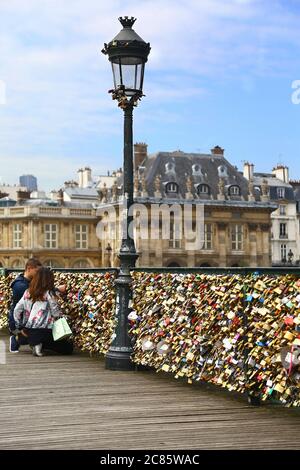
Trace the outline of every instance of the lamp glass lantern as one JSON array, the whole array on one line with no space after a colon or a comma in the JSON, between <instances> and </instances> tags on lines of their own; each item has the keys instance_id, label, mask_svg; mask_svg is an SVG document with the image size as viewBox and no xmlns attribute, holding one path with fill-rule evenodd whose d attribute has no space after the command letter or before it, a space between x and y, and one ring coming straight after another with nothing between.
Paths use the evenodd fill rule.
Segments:
<instances>
[{"instance_id":1,"label":"lamp glass lantern","mask_svg":"<svg viewBox=\"0 0 300 470\"><path fill-rule=\"evenodd\" d=\"M124 89L125 96L131 97L137 94L142 94L143 83L144 73L144 62L140 63L138 58L130 57L120 57L112 60L111 62L113 74L114 86L115 89Z\"/></svg>"},{"instance_id":2,"label":"lamp glass lantern","mask_svg":"<svg viewBox=\"0 0 300 470\"><path fill-rule=\"evenodd\" d=\"M150 44L145 42L132 28L136 18L124 17L118 18L123 28L115 38L107 44L104 44L103 54L107 54L112 67L114 86L113 92L120 92L128 98L137 97L141 97L143 94L144 70L150 50Z\"/></svg>"}]
</instances>

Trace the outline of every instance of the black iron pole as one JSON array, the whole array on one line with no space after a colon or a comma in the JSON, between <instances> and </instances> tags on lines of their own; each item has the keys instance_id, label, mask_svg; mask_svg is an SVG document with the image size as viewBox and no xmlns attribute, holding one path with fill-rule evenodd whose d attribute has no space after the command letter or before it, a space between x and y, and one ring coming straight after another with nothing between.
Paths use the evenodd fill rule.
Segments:
<instances>
[{"instance_id":1,"label":"black iron pole","mask_svg":"<svg viewBox=\"0 0 300 470\"><path fill-rule=\"evenodd\" d=\"M123 174L124 180L123 185L124 209L122 215L122 221L123 225L121 246L119 254L120 264L120 270L117 278L115 282L116 292L116 306L115 315L117 323L115 331L115 336L106 357L105 368L112 370L134 370L135 366L131 359L133 350L128 331L129 324L128 320L129 308L129 303L131 296L131 269L134 268L138 256L136 252L134 240L129 233L129 227L133 219L133 215L128 215L128 209L133 205L133 128L132 124L133 116L133 104L129 102L124 109L124 153Z\"/></svg>"}]
</instances>

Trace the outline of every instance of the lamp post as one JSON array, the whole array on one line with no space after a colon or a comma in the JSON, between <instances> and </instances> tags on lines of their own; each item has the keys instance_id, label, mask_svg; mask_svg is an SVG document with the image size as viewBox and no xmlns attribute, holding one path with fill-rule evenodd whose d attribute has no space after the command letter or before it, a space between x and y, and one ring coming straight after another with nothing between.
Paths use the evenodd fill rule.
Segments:
<instances>
[{"instance_id":1,"label":"lamp post","mask_svg":"<svg viewBox=\"0 0 300 470\"><path fill-rule=\"evenodd\" d=\"M135 265L138 256L136 251L133 237L129 237L128 230L134 217L128 215L128 209L133 205L133 132L132 128L133 110L143 95L144 68L150 51L150 44L145 42L132 28L136 18L126 16L118 18L123 28L114 39L104 46L103 53L107 55L112 67L114 88L108 92L112 93L112 98L118 101L118 105L124 112L124 152L123 173L124 177L123 188L124 203L126 208L123 223L122 241L119 254L120 264L119 274L115 282L116 290L116 317L117 323L114 338L106 357L106 368L112 370L134 370L134 365L131 360L131 355L133 351L128 331L129 302L131 295L131 270Z\"/></svg>"}]
</instances>

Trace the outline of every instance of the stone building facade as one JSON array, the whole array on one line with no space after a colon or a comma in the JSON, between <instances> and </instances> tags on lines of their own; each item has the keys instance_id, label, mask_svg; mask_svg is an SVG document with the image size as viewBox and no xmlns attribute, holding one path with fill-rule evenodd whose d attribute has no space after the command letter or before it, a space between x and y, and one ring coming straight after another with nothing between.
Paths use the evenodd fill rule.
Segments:
<instances>
[{"instance_id":1,"label":"stone building facade","mask_svg":"<svg viewBox=\"0 0 300 470\"><path fill-rule=\"evenodd\" d=\"M217 146L209 154L185 153L181 151L164 152L148 155L146 143L137 143L134 149L134 186L135 214L133 230L139 257L137 265L146 267L157 266L199 267L203 266L254 267L271 265L271 216L278 206L277 202L271 198L272 192L267 176L255 181L242 173L225 158L223 149ZM61 190L51 192L51 199L32 199L19 196L16 201L0 201L0 264L4 267L22 267L28 257L37 256L47 265L64 268L115 267L119 265L120 230L123 211L123 175L121 169L111 174L94 178L89 167L78 170L78 182L68 181ZM190 243L191 234L198 226L198 211L201 207L202 213L202 243L196 246ZM158 218L153 225L153 210L158 213ZM190 223L189 228L183 227L186 220ZM178 226L185 228L179 235ZM168 226L167 236L165 232L166 221Z\"/></svg>"},{"instance_id":2,"label":"stone building facade","mask_svg":"<svg viewBox=\"0 0 300 470\"><path fill-rule=\"evenodd\" d=\"M294 191L294 195L296 204L296 252L294 257L294 261L296 265L300 266L300 180L290 180L290 184L292 185Z\"/></svg>"},{"instance_id":3,"label":"stone building facade","mask_svg":"<svg viewBox=\"0 0 300 470\"><path fill-rule=\"evenodd\" d=\"M90 207L79 207L73 204L61 205L48 204L44 201L36 201L33 205L31 200L9 207L0 207L0 267L13 268L22 268L28 258L33 256L39 258L45 265L58 268L86 268L98 267L102 265L101 245L96 235L96 227L98 220L96 216L96 210Z\"/></svg>"},{"instance_id":4,"label":"stone building facade","mask_svg":"<svg viewBox=\"0 0 300 470\"><path fill-rule=\"evenodd\" d=\"M172 152L162 152L152 155L147 155L147 144L141 143L135 145L135 163L134 192L135 202L143 208L135 213L141 217L145 211L144 221L136 219L135 230L136 248L139 253L138 266L176 266L180 267L207 266L251 266L271 266L271 214L278 206L270 200L268 183L264 180L259 191L234 167L225 159L223 149L217 146L208 154L188 154L180 151ZM160 238L155 240L145 236L145 230L141 230L141 225L148 228L149 233L151 221L149 220L150 208L163 204L170 208L174 205L181 207L183 214L185 207L190 206L195 214L197 205L204 207L204 223L203 246L199 249L191 249L188 243L189 234L185 233L181 237L176 236L175 222L171 220L170 235L168 239L162 239L162 220L160 220L158 230ZM112 199L106 198L101 199L98 209L99 218L107 217L107 227L103 234L103 246L110 245L112 266L118 265L117 255L120 243L119 213L122 208ZM109 224L110 210L112 203L116 209L113 222ZM194 214L192 224L196 223ZM101 184L99 190L101 195Z\"/></svg>"},{"instance_id":5,"label":"stone building facade","mask_svg":"<svg viewBox=\"0 0 300 470\"><path fill-rule=\"evenodd\" d=\"M271 225L272 223L271 238L272 264L275 266L282 266L300 263L300 253L299 240L300 236L299 215L300 183L296 181L292 182L289 178L289 169L287 166L280 164L273 168L272 173L260 173L254 172L254 165L245 162L244 169L244 175L248 180L250 185L254 186L254 190L260 192L265 181L269 188L268 192L270 200L277 205L277 209L271 213Z\"/></svg>"}]
</instances>

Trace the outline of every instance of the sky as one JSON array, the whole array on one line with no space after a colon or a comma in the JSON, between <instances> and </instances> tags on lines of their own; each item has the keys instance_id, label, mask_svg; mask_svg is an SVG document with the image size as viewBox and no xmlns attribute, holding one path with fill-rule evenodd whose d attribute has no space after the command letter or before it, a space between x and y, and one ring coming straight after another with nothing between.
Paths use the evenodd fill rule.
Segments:
<instances>
[{"instance_id":1,"label":"sky","mask_svg":"<svg viewBox=\"0 0 300 470\"><path fill-rule=\"evenodd\" d=\"M33 174L38 177L39 188L47 191L60 188L66 180L77 179L77 169L88 164L96 176L123 166L123 113L107 92L112 86L111 68L107 59L101 52L104 42L109 42L121 29L118 16L136 16L135 31L152 46L145 72L144 97L134 112L134 142L147 142L149 153L177 150L206 153L217 144L224 148L226 158L241 169L245 160L255 164L255 171L270 171L278 162L289 166L291 179L300 179L300 0L109 0L9 0L0 0L0 155L1 161L0 182L14 184L22 174Z\"/></svg>"}]
</instances>

